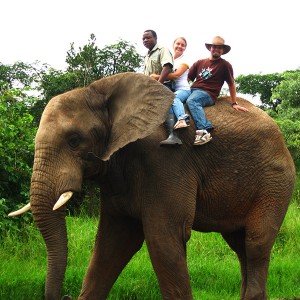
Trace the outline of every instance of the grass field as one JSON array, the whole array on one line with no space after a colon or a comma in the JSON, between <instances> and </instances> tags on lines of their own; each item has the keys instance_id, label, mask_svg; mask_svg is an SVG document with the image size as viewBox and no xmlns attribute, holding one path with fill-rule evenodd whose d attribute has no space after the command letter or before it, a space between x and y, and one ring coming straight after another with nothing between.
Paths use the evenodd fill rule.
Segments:
<instances>
[{"instance_id":1,"label":"grass field","mask_svg":"<svg viewBox=\"0 0 300 300\"><path fill-rule=\"evenodd\" d=\"M239 266L237 258L222 239L220 235L215 233L203 233L193 232L187 248L189 268L194 299L213 300L238 300L240 279ZM36 227L33 225L28 227L28 237L25 241L14 235L10 235L1 242L0 249L0 300L38 300L43 299L44 287L46 272L46 252L44 243ZM300 210L298 201L293 199L273 249L269 271L268 284L268 295L271 300L280 299L300 299ZM63 292L76 298L80 292L82 280L91 254L98 221L96 218L76 217L68 217L67 222L69 237L69 258ZM161 299L158 284L148 256L145 244L124 270L113 287L108 299L113 300L152 300Z\"/></svg>"}]
</instances>

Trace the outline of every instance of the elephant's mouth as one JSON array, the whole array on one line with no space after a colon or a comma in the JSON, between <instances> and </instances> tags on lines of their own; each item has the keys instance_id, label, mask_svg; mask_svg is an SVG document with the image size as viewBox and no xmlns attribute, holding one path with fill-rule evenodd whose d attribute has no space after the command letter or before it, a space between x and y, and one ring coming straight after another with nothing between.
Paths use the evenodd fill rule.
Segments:
<instances>
[{"instance_id":1,"label":"elephant's mouth","mask_svg":"<svg viewBox=\"0 0 300 300\"><path fill-rule=\"evenodd\" d=\"M105 162L98 156L93 152L88 152L85 157L84 160L84 178L89 179L93 179L105 176Z\"/></svg>"}]
</instances>

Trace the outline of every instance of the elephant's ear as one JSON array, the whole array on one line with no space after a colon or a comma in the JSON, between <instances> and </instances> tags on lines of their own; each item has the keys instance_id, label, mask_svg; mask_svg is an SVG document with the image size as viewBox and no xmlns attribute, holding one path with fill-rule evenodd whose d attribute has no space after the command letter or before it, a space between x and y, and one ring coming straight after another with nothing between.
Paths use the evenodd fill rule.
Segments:
<instances>
[{"instance_id":1,"label":"elephant's ear","mask_svg":"<svg viewBox=\"0 0 300 300\"><path fill-rule=\"evenodd\" d=\"M115 75L101 79L91 84L91 87L104 97L105 104L104 105L107 109L111 125L111 130L106 151L101 158L107 161L111 155L116 151L129 143L145 137L151 134L159 125L165 121L168 112L174 98L174 94L170 90L160 83L146 75L128 72Z\"/></svg>"}]
</instances>

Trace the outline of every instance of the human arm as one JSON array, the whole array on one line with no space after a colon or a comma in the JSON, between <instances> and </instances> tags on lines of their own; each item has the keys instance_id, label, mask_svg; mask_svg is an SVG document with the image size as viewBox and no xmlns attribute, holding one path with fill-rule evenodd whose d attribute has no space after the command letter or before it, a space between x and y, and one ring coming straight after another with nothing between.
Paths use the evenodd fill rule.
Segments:
<instances>
[{"instance_id":1,"label":"human arm","mask_svg":"<svg viewBox=\"0 0 300 300\"><path fill-rule=\"evenodd\" d=\"M200 61L196 61L198 62L193 63L191 67L190 66L188 74L187 79L190 85L192 85L194 82L197 76L197 65L198 65Z\"/></svg>"},{"instance_id":2,"label":"human arm","mask_svg":"<svg viewBox=\"0 0 300 300\"><path fill-rule=\"evenodd\" d=\"M181 64L176 70L175 72L168 73L170 74L167 76L167 80L173 80L178 78L188 69L188 65L186 64ZM151 74L150 77L155 79L158 80L160 76L161 75L155 74Z\"/></svg>"},{"instance_id":3,"label":"human arm","mask_svg":"<svg viewBox=\"0 0 300 300\"><path fill-rule=\"evenodd\" d=\"M187 64L180 64L180 66L174 71L176 72L172 72L169 74L167 79L170 80L178 79L189 67Z\"/></svg>"},{"instance_id":4,"label":"human arm","mask_svg":"<svg viewBox=\"0 0 300 300\"><path fill-rule=\"evenodd\" d=\"M233 108L233 109L238 110L245 111L243 112L248 112L248 109L244 107L239 105L236 101L236 87L234 82L231 84L227 86L229 86L229 90L231 98L231 104Z\"/></svg>"},{"instance_id":5,"label":"human arm","mask_svg":"<svg viewBox=\"0 0 300 300\"><path fill-rule=\"evenodd\" d=\"M150 77L156 80L159 80L160 75L158 74L151 74Z\"/></svg>"},{"instance_id":6,"label":"human arm","mask_svg":"<svg viewBox=\"0 0 300 300\"><path fill-rule=\"evenodd\" d=\"M172 65L170 64L165 64L162 69L161 74L160 73L158 81L163 84L166 80L168 80L167 78L170 73L171 73L172 69Z\"/></svg>"}]
</instances>

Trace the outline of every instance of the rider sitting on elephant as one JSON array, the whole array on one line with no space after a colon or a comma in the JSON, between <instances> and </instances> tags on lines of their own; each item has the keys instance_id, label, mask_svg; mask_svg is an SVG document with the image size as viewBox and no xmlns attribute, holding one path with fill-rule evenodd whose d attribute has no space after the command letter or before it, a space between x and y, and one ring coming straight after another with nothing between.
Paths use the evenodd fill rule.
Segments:
<instances>
[{"instance_id":1,"label":"rider sitting on elephant","mask_svg":"<svg viewBox=\"0 0 300 300\"><path fill-rule=\"evenodd\" d=\"M205 59L201 59L197 61L190 67L188 75L188 80L192 82L191 89L191 93L186 102L196 125L196 134L194 142L194 145L202 145L208 142L212 139L210 132L214 127L212 123L206 119L205 113L203 107L214 105L225 81L227 82L231 98L231 104L234 109L246 112L249 110L236 102L236 89L234 80L232 64L220 57L229 52L231 48L229 45L226 45L224 39L219 36L213 38L212 43L206 43L205 46L210 52L210 56Z\"/></svg>"},{"instance_id":2,"label":"rider sitting on elephant","mask_svg":"<svg viewBox=\"0 0 300 300\"><path fill-rule=\"evenodd\" d=\"M172 71L174 65L174 61L173 56L169 49L165 47L159 46L157 43L157 33L153 30L146 30L143 34L142 41L143 39L143 44L149 51L145 57L144 66L144 74L149 76L152 74L159 74L158 81L173 91L171 85L171 80L168 79L168 76ZM162 145L176 145L183 143L174 131L175 117L174 113L171 113L172 108L171 108L165 124L169 135L167 139L159 143Z\"/></svg>"},{"instance_id":3,"label":"rider sitting on elephant","mask_svg":"<svg viewBox=\"0 0 300 300\"><path fill-rule=\"evenodd\" d=\"M187 40L183 37L177 37L173 43L174 70L175 71L168 75L167 79L172 80L173 82L173 87L175 96L174 100L172 104L171 111L175 114L177 121L173 128L175 130L189 127L190 120L190 116L187 114L185 112L184 104L191 93L190 85L187 79L189 68L189 63L187 58L184 54L187 46ZM160 75L156 74L152 74L149 76L157 80L158 80ZM160 142L162 144L168 140Z\"/></svg>"}]
</instances>

